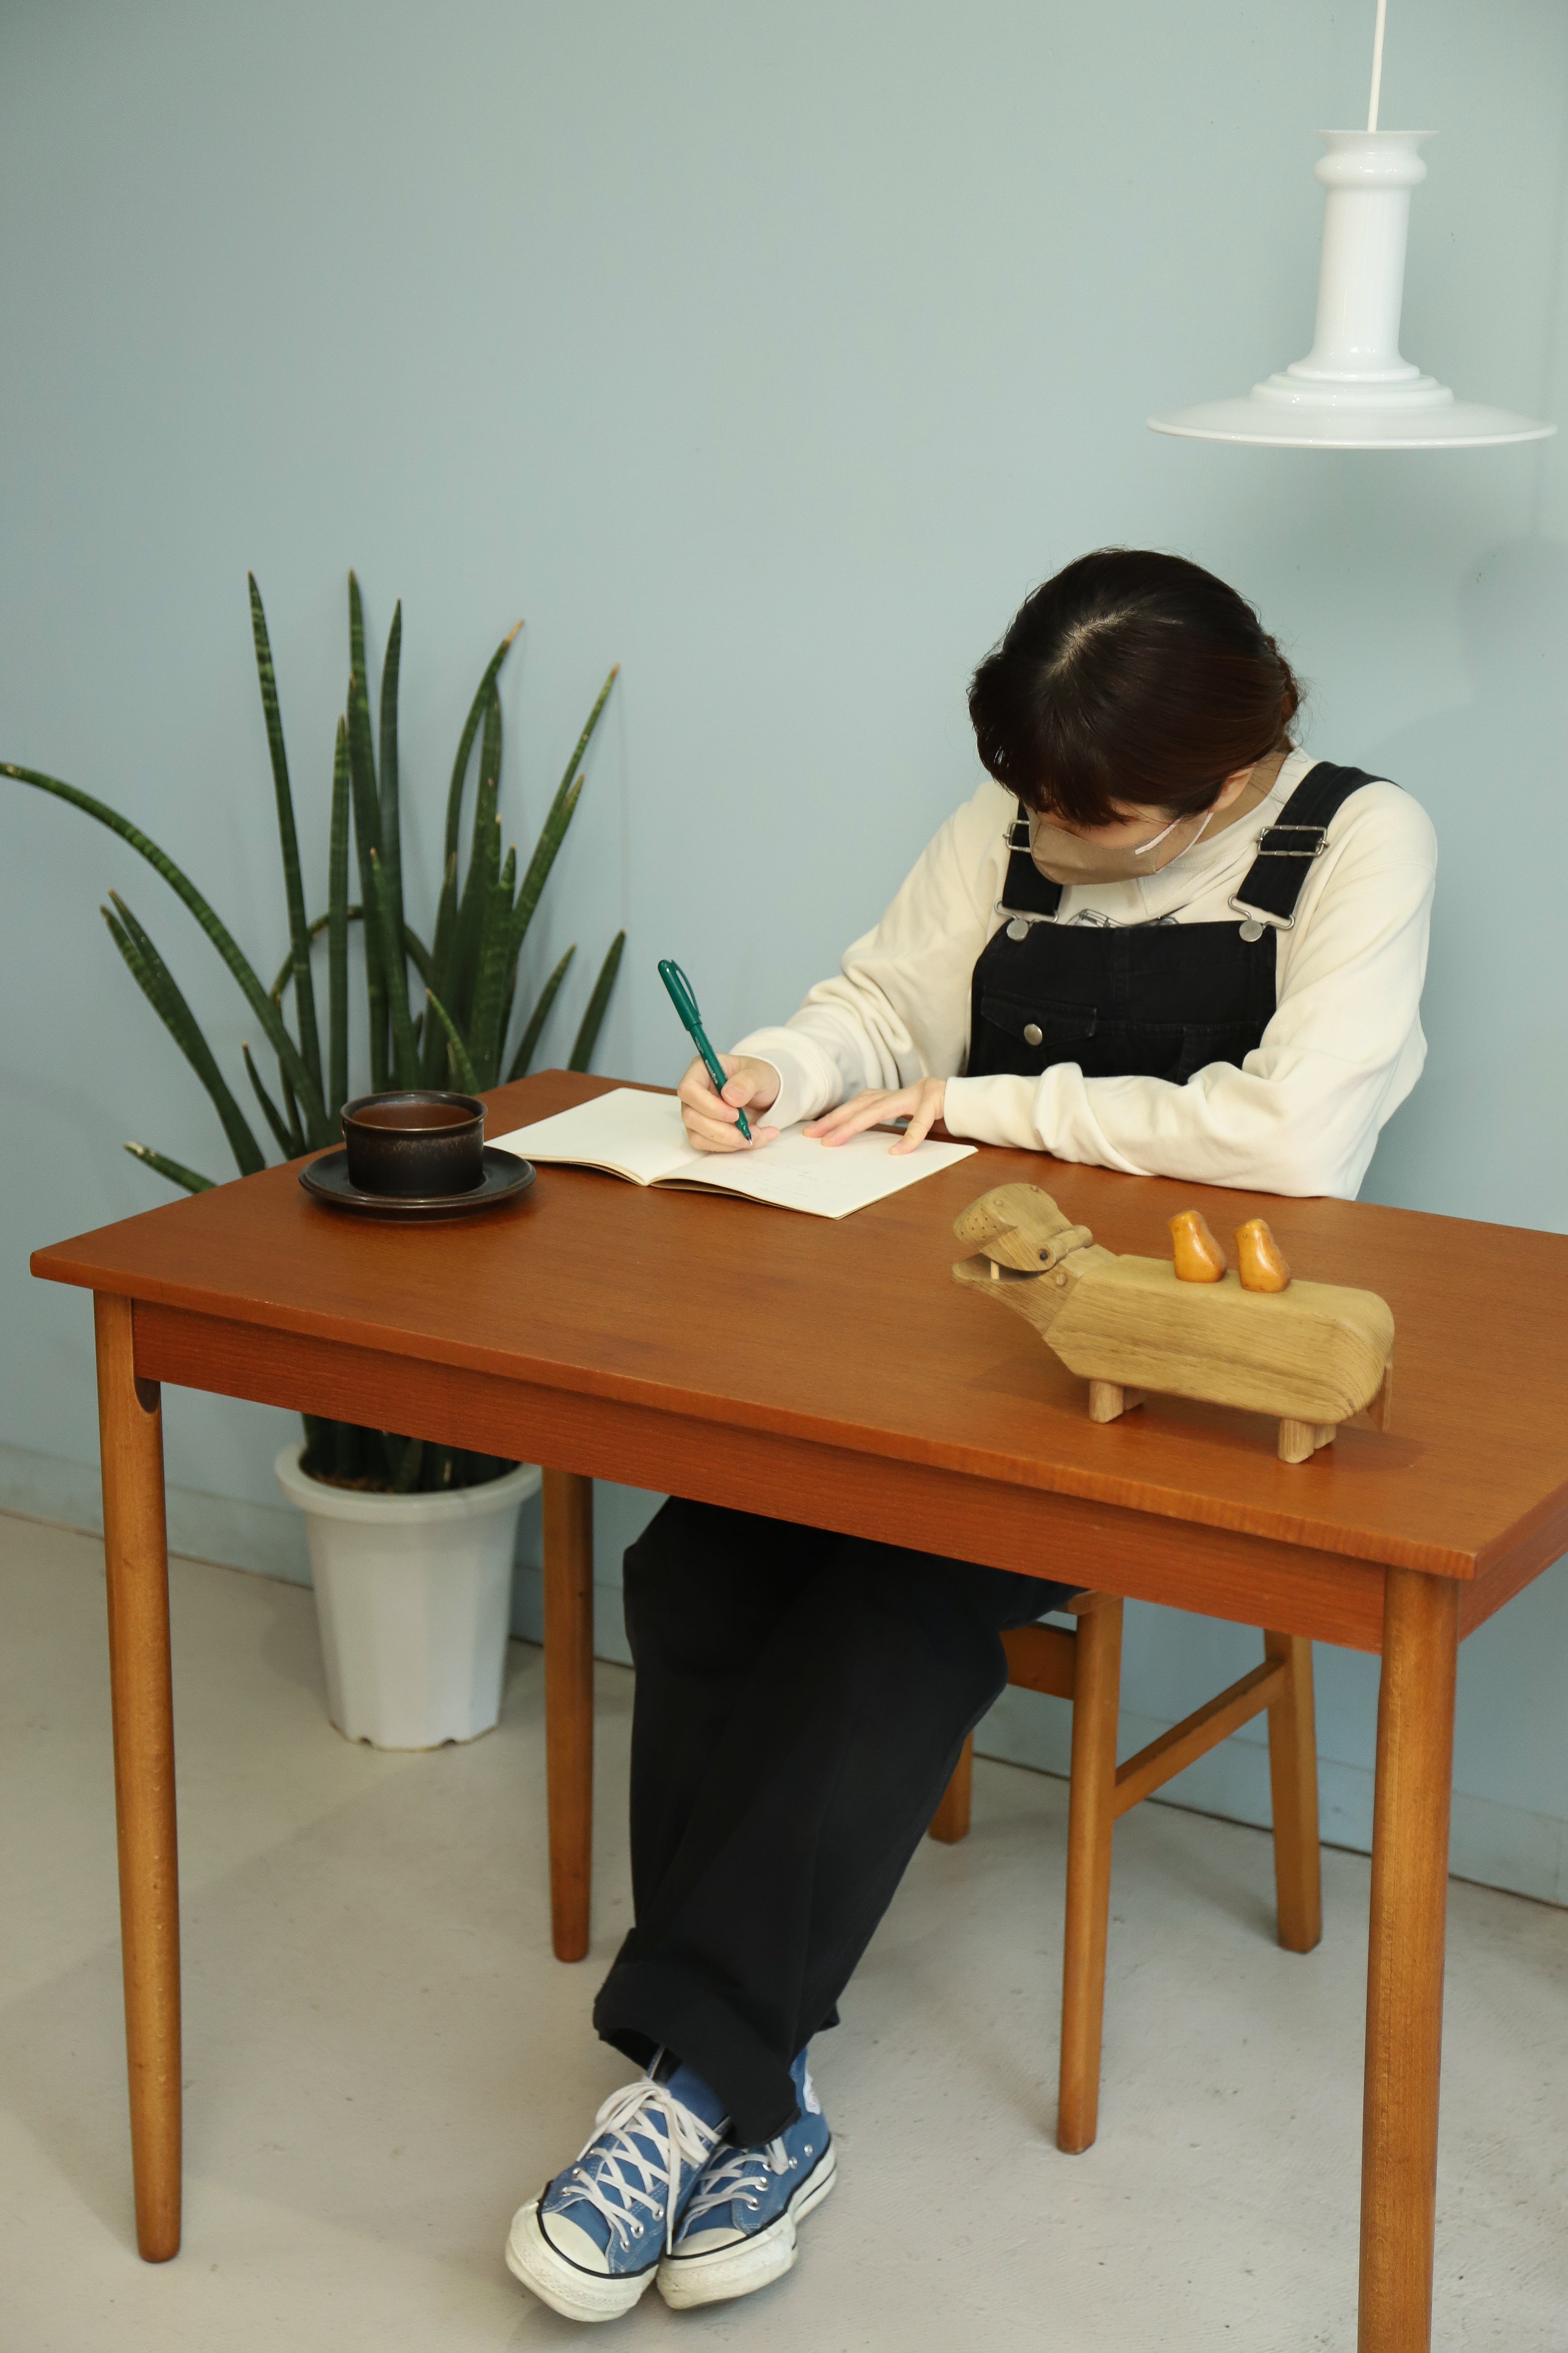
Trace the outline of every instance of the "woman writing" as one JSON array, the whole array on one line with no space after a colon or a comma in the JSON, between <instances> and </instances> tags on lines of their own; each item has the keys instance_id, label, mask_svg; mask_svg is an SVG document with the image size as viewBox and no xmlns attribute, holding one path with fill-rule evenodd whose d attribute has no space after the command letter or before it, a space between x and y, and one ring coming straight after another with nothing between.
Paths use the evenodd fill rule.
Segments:
<instances>
[{"instance_id":1,"label":"woman writing","mask_svg":"<svg viewBox=\"0 0 1568 2353\"><path fill-rule=\"evenodd\" d=\"M942 1118L953 1134L1110 1167L1284 1194L1355 1195L1384 1124L1414 1087L1426 1054L1418 1017L1436 850L1426 814L1394 786L1293 748L1298 690L1288 663L1237 592L1181 558L1111 549L1080 558L1032 595L973 681L969 706L987 780L938 832L883 917L786 1023L740 1041L720 1093L696 1062L679 1090L689 1137L702 1150L759 1149L800 1119L830 1146L875 1124L907 1119L906 1150ZM605 2104L582 2156L516 2215L507 2250L511 2270L555 2309L584 2320L615 2317L655 2282L676 2306L749 2294L794 2263L798 2225L834 2184L836 2152L805 2064L939 1802L966 1736L1005 1684L1003 1631L1040 1617L1079 1589L1068 1559L1059 1584L672 1498L626 1556L626 1619L637 1673L632 1757L631 1840L636 1921L595 2002L598 2032L648 2071Z\"/></svg>"}]
</instances>

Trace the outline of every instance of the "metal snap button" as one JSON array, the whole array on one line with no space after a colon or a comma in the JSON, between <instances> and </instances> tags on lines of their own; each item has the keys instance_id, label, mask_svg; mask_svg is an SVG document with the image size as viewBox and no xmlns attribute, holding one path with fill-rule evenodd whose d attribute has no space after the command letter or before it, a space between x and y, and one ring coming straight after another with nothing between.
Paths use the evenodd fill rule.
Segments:
<instances>
[{"instance_id":1,"label":"metal snap button","mask_svg":"<svg viewBox=\"0 0 1568 2353\"><path fill-rule=\"evenodd\" d=\"M1025 1042L1032 1047L1037 1047L1043 1042L1043 1032L1039 1025L1031 1022L1026 1025L1023 1034Z\"/></svg>"},{"instance_id":2,"label":"metal snap button","mask_svg":"<svg viewBox=\"0 0 1568 2353\"><path fill-rule=\"evenodd\" d=\"M1020 918L1016 918L1007 925L1007 938L1016 942L1023 941L1027 937L1029 927L1026 922Z\"/></svg>"},{"instance_id":3,"label":"metal snap button","mask_svg":"<svg viewBox=\"0 0 1568 2353\"><path fill-rule=\"evenodd\" d=\"M1250 918L1241 923L1240 930L1240 938L1249 944L1256 943L1263 936L1264 925L1255 919Z\"/></svg>"}]
</instances>

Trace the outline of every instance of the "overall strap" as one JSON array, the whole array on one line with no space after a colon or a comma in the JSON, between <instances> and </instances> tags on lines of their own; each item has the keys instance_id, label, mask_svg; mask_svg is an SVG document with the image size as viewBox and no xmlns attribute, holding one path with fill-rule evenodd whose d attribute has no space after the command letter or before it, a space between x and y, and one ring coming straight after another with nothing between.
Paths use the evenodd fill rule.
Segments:
<instances>
[{"instance_id":1,"label":"overall strap","mask_svg":"<svg viewBox=\"0 0 1568 2353\"><path fill-rule=\"evenodd\" d=\"M1025 805L1019 800L1007 836L1010 855L997 911L1021 920L1055 920L1059 908L1065 886L1048 880L1035 865L1030 850L1028 821Z\"/></svg>"},{"instance_id":2,"label":"overall strap","mask_svg":"<svg viewBox=\"0 0 1568 2353\"><path fill-rule=\"evenodd\" d=\"M1258 834L1256 860L1227 903L1253 923L1286 930L1293 928L1297 903L1313 861L1325 851L1329 827L1341 807L1357 791L1380 779L1361 769L1318 762L1295 789L1277 821ZM1247 929L1243 937L1260 937L1260 932Z\"/></svg>"},{"instance_id":3,"label":"overall strap","mask_svg":"<svg viewBox=\"0 0 1568 2353\"><path fill-rule=\"evenodd\" d=\"M1278 929L1292 929L1297 903L1311 862L1326 849L1328 828L1342 805L1363 786L1381 780L1365 771L1319 761L1299 785L1276 822L1259 833L1254 862L1228 903L1238 913ZM1056 920L1066 887L1043 876L1031 857L1026 810L1019 801L1007 838L1010 855L998 911L1023 921Z\"/></svg>"}]
</instances>

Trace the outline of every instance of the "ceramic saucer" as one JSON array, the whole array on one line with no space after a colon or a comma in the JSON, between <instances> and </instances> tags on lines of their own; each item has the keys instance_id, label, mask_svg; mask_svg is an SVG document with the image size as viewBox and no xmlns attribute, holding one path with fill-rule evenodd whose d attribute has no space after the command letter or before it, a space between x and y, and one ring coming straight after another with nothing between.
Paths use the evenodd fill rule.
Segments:
<instances>
[{"instance_id":1,"label":"ceramic saucer","mask_svg":"<svg viewBox=\"0 0 1568 2353\"><path fill-rule=\"evenodd\" d=\"M328 1207L363 1216L400 1221L433 1221L470 1215L520 1198L533 1185L536 1171L531 1163L505 1150L487 1145L483 1152L484 1176L475 1188L454 1194L415 1198L367 1193L353 1187L348 1178L345 1149L339 1146L310 1162L301 1170L299 1181L307 1193Z\"/></svg>"}]
</instances>

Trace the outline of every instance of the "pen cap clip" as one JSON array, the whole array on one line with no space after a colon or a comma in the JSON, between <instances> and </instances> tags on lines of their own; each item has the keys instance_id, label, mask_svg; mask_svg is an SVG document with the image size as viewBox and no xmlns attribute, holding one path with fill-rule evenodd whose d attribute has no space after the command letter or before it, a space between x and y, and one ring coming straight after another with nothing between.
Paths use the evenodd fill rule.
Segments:
<instances>
[{"instance_id":1,"label":"pen cap clip","mask_svg":"<svg viewBox=\"0 0 1568 2353\"><path fill-rule=\"evenodd\" d=\"M689 981L679 965L671 959L663 959L658 963L658 969L679 1017L689 1030L695 1032L700 1027L700 1018L696 1000Z\"/></svg>"}]
</instances>

